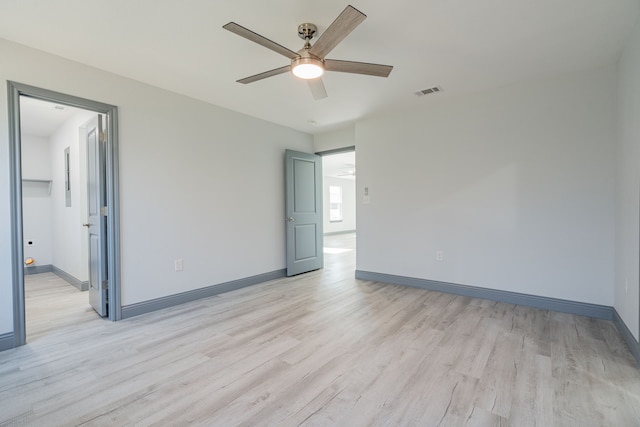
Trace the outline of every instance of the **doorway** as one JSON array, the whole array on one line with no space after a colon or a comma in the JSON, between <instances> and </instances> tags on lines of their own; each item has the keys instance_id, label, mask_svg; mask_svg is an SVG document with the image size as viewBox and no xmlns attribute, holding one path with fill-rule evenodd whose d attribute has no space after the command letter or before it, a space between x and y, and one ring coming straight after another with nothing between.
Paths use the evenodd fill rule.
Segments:
<instances>
[{"instance_id":1,"label":"doorway","mask_svg":"<svg viewBox=\"0 0 640 427\"><path fill-rule=\"evenodd\" d=\"M355 147L349 147L342 150L333 150L329 152L317 153L322 156L323 170L323 202L324 210L323 214L324 244L324 252L326 263L326 268L338 270L355 270L356 232L356 158Z\"/></svg>"},{"instance_id":2,"label":"doorway","mask_svg":"<svg viewBox=\"0 0 640 427\"><path fill-rule=\"evenodd\" d=\"M76 318L87 307L94 292L88 292L81 296L75 293L89 291L90 276L88 227L82 226L88 224L88 194L100 193L100 189L94 181L88 179L88 144L90 136L95 133L97 119L102 116L94 112L24 96L20 96L20 124L22 180L23 246L25 265L25 298L26 336L27 340L51 331L68 322L67 318ZM95 187L88 191L89 181Z\"/></svg>"},{"instance_id":3,"label":"doorway","mask_svg":"<svg viewBox=\"0 0 640 427\"><path fill-rule=\"evenodd\" d=\"M12 258L15 346L25 345L26 341L25 300L25 275L30 269L49 268L67 281L82 288L91 276L89 242L80 236L86 236L86 230L82 230L82 219L87 217L87 191L71 191L73 186L82 187L80 176L87 177L86 166L74 160L87 155L86 138L88 120L92 117L105 117L106 125L102 131L104 147L102 160L104 167L102 190L104 202L100 212L105 225L104 244L104 277L109 279L100 281L100 286L109 302L106 317L113 321L121 319L119 265L119 231L117 131L117 107L13 82L8 82L11 167ZM26 104L46 102L45 108L53 108L62 113L66 110L75 117L75 130L78 143L74 150L64 144L73 139L62 136L51 154L51 168L60 168L55 179L47 176L42 153L37 153L36 146L43 146L43 140L27 135L36 131L27 122L29 113ZM47 255L46 231L40 230L42 237L34 238L34 234L56 215L54 211L69 213L73 211L75 220L69 220L70 228L65 232L65 226L57 224L55 229L67 237L74 236L75 245L68 245L61 255L56 258L51 250ZM50 217L42 216L34 219L33 205L43 207L48 203L42 196L55 187L57 198L56 203L50 202ZM23 164L23 157L32 159L40 157L40 166ZM52 237L56 244L65 239ZM24 120L20 120L24 111ZM72 124L70 132L74 132Z\"/></svg>"}]
</instances>

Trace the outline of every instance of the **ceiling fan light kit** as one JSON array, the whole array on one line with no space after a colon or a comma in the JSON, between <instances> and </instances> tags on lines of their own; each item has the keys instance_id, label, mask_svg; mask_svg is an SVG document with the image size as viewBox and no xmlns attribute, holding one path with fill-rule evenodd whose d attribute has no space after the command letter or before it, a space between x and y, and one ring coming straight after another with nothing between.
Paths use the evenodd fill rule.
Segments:
<instances>
[{"instance_id":1,"label":"ceiling fan light kit","mask_svg":"<svg viewBox=\"0 0 640 427\"><path fill-rule=\"evenodd\" d=\"M292 60L291 70L294 75L299 78L304 79L314 79L322 76L324 72L324 65L322 61L318 59L310 57L302 57L297 59Z\"/></svg>"},{"instance_id":2,"label":"ceiling fan light kit","mask_svg":"<svg viewBox=\"0 0 640 427\"><path fill-rule=\"evenodd\" d=\"M326 55L334 48L365 19L366 15L349 5L341 13L312 46L310 42L317 32L317 27L309 22L298 25L298 36L306 41L304 46L300 51L295 52L233 22L226 24L223 28L289 58L291 62L290 66L285 66L238 80L239 83L246 84L284 73L290 70L294 76L307 80L314 99L318 100L327 96L321 77L325 70L330 71L351 73L383 77L387 77L393 68L392 66L359 62L325 59Z\"/></svg>"}]
</instances>

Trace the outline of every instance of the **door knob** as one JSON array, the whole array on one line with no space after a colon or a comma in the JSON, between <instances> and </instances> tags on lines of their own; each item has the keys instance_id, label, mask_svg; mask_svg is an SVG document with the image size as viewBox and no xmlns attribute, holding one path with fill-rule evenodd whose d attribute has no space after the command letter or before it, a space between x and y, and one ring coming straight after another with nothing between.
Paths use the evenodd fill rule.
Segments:
<instances>
[{"instance_id":1,"label":"door knob","mask_svg":"<svg viewBox=\"0 0 640 427\"><path fill-rule=\"evenodd\" d=\"M289 217L285 219L287 220L285 221L289 222L293 222L296 220L292 217Z\"/></svg>"},{"instance_id":2,"label":"door knob","mask_svg":"<svg viewBox=\"0 0 640 427\"><path fill-rule=\"evenodd\" d=\"M82 226L86 227L90 227L90 224L88 223L84 223L86 224L82 224Z\"/></svg>"}]
</instances>

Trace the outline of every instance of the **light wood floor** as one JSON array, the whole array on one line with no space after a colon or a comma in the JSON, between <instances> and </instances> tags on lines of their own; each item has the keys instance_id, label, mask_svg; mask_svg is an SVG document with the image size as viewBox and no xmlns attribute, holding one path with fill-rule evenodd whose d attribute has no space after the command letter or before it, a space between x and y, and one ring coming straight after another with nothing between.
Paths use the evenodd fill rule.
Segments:
<instances>
[{"instance_id":1,"label":"light wood floor","mask_svg":"<svg viewBox=\"0 0 640 427\"><path fill-rule=\"evenodd\" d=\"M87 426L174 426L191 425L214 426L459 426L640 426L640 372L611 322L493 302L353 279L354 251L327 254L327 268L293 278L282 279L114 323L97 318L86 303L86 295L49 274L28 281L28 345L0 353L0 425ZM355 245L354 235L327 238L327 246L349 250ZM72 307L64 310L53 309L66 303Z\"/></svg>"}]
</instances>

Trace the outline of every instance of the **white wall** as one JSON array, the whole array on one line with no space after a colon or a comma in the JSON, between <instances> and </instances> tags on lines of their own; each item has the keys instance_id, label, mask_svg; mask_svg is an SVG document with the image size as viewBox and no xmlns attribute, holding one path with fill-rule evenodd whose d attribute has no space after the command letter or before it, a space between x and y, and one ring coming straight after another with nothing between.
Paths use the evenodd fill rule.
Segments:
<instances>
[{"instance_id":1,"label":"white wall","mask_svg":"<svg viewBox=\"0 0 640 427\"><path fill-rule=\"evenodd\" d=\"M614 246L614 143L615 139L616 75L613 67L553 78L443 102L434 99L421 110L373 118L356 124L356 142L358 161L357 197L369 186L371 204L358 204L358 238L357 269L613 306ZM444 262L435 261L436 250L444 251Z\"/></svg>"},{"instance_id":2,"label":"white wall","mask_svg":"<svg viewBox=\"0 0 640 427\"><path fill-rule=\"evenodd\" d=\"M355 191L355 180L332 177L323 177L323 196L324 222L323 227L325 234L352 231L356 230L356 214ZM333 185L340 186L342 189L343 211L343 220L340 222L330 222L329 209L329 186Z\"/></svg>"},{"instance_id":3,"label":"white wall","mask_svg":"<svg viewBox=\"0 0 640 427\"><path fill-rule=\"evenodd\" d=\"M615 308L636 339L640 339L639 322L640 315L639 276L639 225L640 211L639 206L640 184L640 23L637 23L618 64L618 153L616 167L617 172L616 223L616 258L615 291Z\"/></svg>"},{"instance_id":4,"label":"white wall","mask_svg":"<svg viewBox=\"0 0 640 427\"><path fill-rule=\"evenodd\" d=\"M0 39L0 55L3 59L0 80L11 80L119 106L122 278L122 304L126 305L285 268L284 184L284 149L313 152L312 136L262 121L6 41ZM7 132L0 132L0 222L0 334L12 331L12 307L9 184L9 144ZM8 129L6 85L0 88L0 129ZM184 258L184 272L176 273L173 268L175 258Z\"/></svg>"},{"instance_id":5,"label":"white wall","mask_svg":"<svg viewBox=\"0 0 640 427\"><path fill-rule=\"evenodd\" d=\"M315 152L321 152L336 149L354 146L355 144L355 126L350 126L348 127L328 132L321 133L314 135L313 139Z\"/></svg>"},{"instance_id":6,"label":"white wall","mask_svg":"<svg viewBox=\"0 0 640 427\"><path fill-rule=\"evenodd\" d=\"M51 154L50 160L53 182L51 198L51 211L53 227L52 234L53 265L81 281L88 281L88 263L83 250L86 250L87 229L81 225L87 222L85 205L87 188L86 179L86 152L83 148L86 141L81 141L79 128L96 115L96 113L85 111L80 111L67 120L49 137ZM71 206L66 207L65 190L65 175L64 152L68 146L70 150L71 196Z\"/></svg>"},{"instance_id":7,"label":"white wall","mask_svg":"<svg viewBox=\"0 0 640 427\"><path fill-rule=\"evenodd\" d=\"M48 183L33 183L28 181L23 183L23 216L24 254L25 260L28 256L34 258L36 266L48 265L52 264L52 233L51 210L51 198ZM33 135L23 134L21 155L22 159L22 175L24 179L51 180L50 148L48 139ZM27 244L32 241L32 245Z\"/></svg>"},{"instance_id":8,"label":"white wall","mask_svg":"<svg viewBox=\"0 0 640 427\"><path fill-rule=\"evenodd\" d=\"M26 134L22 133L22 148L21 152L22 162L22 174L24 179L28 179L51 180L50 150L48 138L34 135Z\"/></svg>"}]
</instances>

